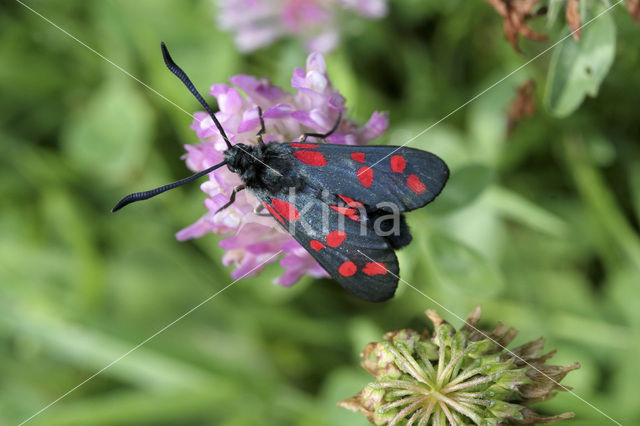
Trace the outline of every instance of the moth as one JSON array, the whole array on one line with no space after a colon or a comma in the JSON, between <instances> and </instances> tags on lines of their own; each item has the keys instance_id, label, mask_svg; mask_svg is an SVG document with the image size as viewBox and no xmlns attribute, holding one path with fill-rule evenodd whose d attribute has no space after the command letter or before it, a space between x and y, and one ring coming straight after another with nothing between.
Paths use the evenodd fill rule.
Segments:
<instances>
[{"instance_id":1,"label":"moth","mask_svg":"<svg viewBox=\"0 0 640 426\"><path fill-rule=\"evenodd\" d=\"M261 128L257 135L258 145L231 144L223 128L211 108L198 92L183 70L175 64L163 42L161 48L165 64L184 84L209 114L228 148L224 153L224 161L189 177L148 191L129 194L118 202L112 211L116 211L133 202L144 200L204 176L225 165L240 177L243 184L234 188L229 200L219 211L232 205L238 192L246 189L252 192L262 204L255 214L270 215L296 239L334 279L346 289L364 300L378 302L391 298L397 289L399 268L395 251L409 244L412 238L403 213L425 206L441 192L449 176L449 169L443 160L430 152L404 147L382 146L350 146L325 143L326 138L338 129L341 117L327 133L304 133L298 140L287 143L264 143L262 135L266 132L260 109Z\"/></svg>"}]
</instances>

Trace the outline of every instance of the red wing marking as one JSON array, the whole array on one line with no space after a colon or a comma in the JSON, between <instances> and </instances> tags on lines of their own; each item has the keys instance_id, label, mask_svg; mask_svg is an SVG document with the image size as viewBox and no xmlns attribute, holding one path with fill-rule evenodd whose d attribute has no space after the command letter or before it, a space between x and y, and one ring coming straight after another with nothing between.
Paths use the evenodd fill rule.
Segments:
<instances>
[{"instance_id":1,"label":"red wing marking","mask_svg":"<svg viewBox=\"0 0 640 426\"><path fill-rule=\"evenodd\" d=\"M406 166L406 162L404 158L402 156L398 155L393 155L390 160L391 167L394 172L399 173L403 172Z\"/></svg>"},{"instance_id":2,"label":"red wing marking","mask_svg":"<svg viewBox=\"0 0 640 426\"><path fill-rule=\"evenodd\" d=\"M370 187L373 181L373 170L369 167L364 166L360 168L357 174L359 180L362 185L366 187Z\"/></svg>"},{"instance_id":3,"label":"red wing marking","mask_svg":"<svg viewBox=\"0 0 640 426\"><path fill-rule=\"evenodd\" d=\"M358 201L356 201L348 197L341 195L338 194L339 197L350 207L355 207L353 208L362 207L364 204Z\"/></svg>"},{"instance_id":4,"label":"red wing marking","mask_svg":"<svg viewBox=\"0 0 640 426\"><path fill-rule=\"evenodd\" d=\"M329 206L333 209L339 213L344 215L355 221L359 221L359 218L357 210L352 208L336 206Z\"/></svg>"},{"instance_id":5,"label":"red wing marking","mask_svg":"<svg viewBox=\"0 0 640 426\"><path fill-rule=\"evenodd\" d=\"M297 148L306 148L310 149L314 148L318 148L318 145L313 144L301 143L292 143L288 144L292 147Z\"/></svg>"},{"instance_id":6,"label":"red wing marking","mask_svg":"<svg viewBox=\"0 0 640 426\"><path fill-rule=\"evenodd\" d=\"M317 240L311 240L310 243L310 247L315 250L318 251L319 251L325 247L325 245L321 242Z\"/></svg>"},{"instance_id":7,"label":"red wing marking","mask_svg":"<svg viewBox=\"0 0 640 426\"><path fill-rule=\"evenodd\" d=\"M305 150L296 151L293 155L299 160L304 163L313 166L317 166L321 167L327 164L327 162L323 154L320 152Z\"/></svg>"},{"instance_id":8,"label":"red wing marking","mask_svg":"<svg viewBox=\"0 0 640 426\"><path fill-rule=\"evenodd\" d=\"M327 245L331 247L338 247L345 239L347 235L345 232L341 231L333 231L327 235L326 240Z\"/></svg>"},{"instance_id":9,"label":"red wing marking","mask_svg":"<svg viewBox=\"0 0 640 426\"><path fill-rule=\"evenodd\" d=\"M338 268L338 272L343 276L348 277L353 275L356 273L357 269L356 265L352 262L350 261L346 261Z\"/></svg>"},{"instance_id":10,"label":"red wing marking","mask_svg":"<svg viewBox=\"0 0 640 426\"><path fill-rule=\"evenodd\" d=\"M421 182L418 176L414 174L412 174L408 176L407 180L407 184L415 193L420 194L424 193L427 189L425 185Z\"/></svg>"},{"instance_id":11,"label":"red wing marking","mask_svg":"<svg viewBox=\"0 0 640 426\"><path fill-rule=\"evenodd\" d=\"M293 205L286 201L274 198L273 197L272 202L273 206L278 213L283 217L289 221L297 221L300 215L297 209Z\"/></svg>"},{"instance_id":12,"label":"red wing marking","mask_svg":"<svg viewBox=\"0 0 640 426\"><path fill-rule=\"evenodd\" d=\"M273 209L269 204L263 202L263 204L275 218L279 221L284 224L284 220L282 218L278 213L278 212Z\"/></svg>"},{"instance_id":13,"label":"red wing marking","mask_svg":"<svg viewBox=\"0 0 640 426\"><path fill-rule=\"evenodd\" d=\"M384 263L376 262L370 262L365 265L365 266L362 271L366 274L370 276L387 274L387 270Z\"/></svg>"},{"instance_id":14,"label":"red wing marking","mask_svg":"<svg viewBox=\"0 0 640 426\"><path fill-rule=\"evenodd\" d=\"M365 154L361 152L355 152L350 154L351 158L355 161L359 163L364 163L365 161Z\"/></svg>"}]
</instances>

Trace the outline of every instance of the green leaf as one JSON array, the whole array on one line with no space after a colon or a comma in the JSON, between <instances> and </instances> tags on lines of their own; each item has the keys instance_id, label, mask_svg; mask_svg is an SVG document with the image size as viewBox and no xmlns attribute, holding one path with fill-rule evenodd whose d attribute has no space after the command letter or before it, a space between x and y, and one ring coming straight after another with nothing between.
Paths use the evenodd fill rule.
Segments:
<instances>
[{"instance_id":1,"label":"green leaf","mask_svg":"<svg viewBox=\"0 0 640 426\"><path fill-rule=\"evenodd\" d=\"M629 323L637 326L640 322L640 311L635 304L629 304L628 300L640 300L640 286L638 286L638 278L636 268L623 267L613 273L611 278L607 283L607 290L616 312L621 316L627 319Z\"/></svg>"},{"instance_id":2,"label":"green leaf","mask_svg":"<svg viewBox=\"0 0 640 426\"><path fill-rule=\"evenodd\" d=\"M322 426L326 425L347 426L368 425L370 424L365 417L358 413L354 413L344 408L337 406L336 402L343 400L352 396L361 391L364 385L374 379L364 369L342 368L336 368L327 375L322 385L319 397L314 405L313 409L308 412L308 417L303 419L299 424L304 425L315 425ZM353 353L355 359L359 350L364 349L364 346ZM377 336L374 340L379 340L381 336Z\"/></svg>"},{"instance_id":3,"label":"green leaf","mask_svg":"<svg viewBox=\"0 0 640 426\"><path fill-rule=\"evenodd\" d=\"M148 347L137 348L134 343L98 330L59 320L50 315L41 313L25 305L20 307L22 315L19 321L7 314L0 316L0 325L14 330L16 334L32 338L65 363L91 370L98 370L110 365L104 372L105 376L109 376L150 391L172 390L191 390L206 386L213 386L220 378L199 367L178 359L167 356Z\"/></svg>"},{"instance_id":4,"label":"green leaf","mask_svg":"<svg viewBox=\"0 0 640 426\"><path fill-rule=\"evenodd\" d=\"M577 109L587 95L593 97L597 95L600 86L611 66L615 55L616 31L613 19L609 13L604 13L583 29L581 40L576 42L572 37L568 37L554 50L550 65L545 94L545 105L553 115L560 117L567 116ZM599 4L586 11L584 18L585 23L592 19L604 10L604 5Z\"/></svg>"},{"instance_id":5,"label":"green leaf","mask_svg":"<svg viewBox=\"0 0 640 426\"><path fill-rule=\"evenodd\" d=\"M437 274L444 287L455 289L468 298L489 297L499 291L503 285L503 279L497 267L482 253L462 242L441 233L434 233L430 240L431 251L434 259L434 266L437 270Z\"/></svg>"},{"instance_id":6,"label":"green leaf","mask_svg":"<svg viewBox=\"0 0 640 426\"><path fill-rule=\"evenodd\" d=\"M115 80L100 87L87 106L77 113L65 131L62 140L64 153L78 168L107 182L116 183L125 180L132 168L139 165L145 160L152 130L152 115L146 102L133 85Z\"/></svg>"},{"instance_id":7,"label":"green leaf","mask_svg":"<svg viewBox=\"0 0 640 426\"><path fill-rule=\"evenodd\" d=\"M578 139L566 139L565 144L567 162L574 177L577 187L585 201L587 207L593 215L596 223L607 233L609 238L622 250L628 260L640 271L640 239L627 218L617 199L608 186L600 170L594 166L592 159L588 157L584 144Z\"/></svg>"},{"instance_id":8,"label":"green leaf","mask_svg":"<svg viewBox=\"0 0 640 426\"><path fill-rule=\"evenodd\" d=\"M631 201L635 215L636 220L640 221L640 160L636 159L631 161L628 173L628 179L630 188L631 196Z\"/></svg>"},{"instance_id":9,"label":"green leaf","mask_svg":"<svg viewBox=\"0 0 640 426\"><path fill-rule=\"evenodd\" d=\"M470 204L489 186L492 180L492 172L488 167L481 165L473 164L464 167L452 173L445 190L434 203L430 208L430 212L434 212L443 213L458 209Z\"/></svg>"},{"instance_id":10,"label":"green leaf","mask_svg":"<svg viewBox=\"0 0 640 426\"><path fill-rule=\"evenodd\" d=\"M568 233L568 226L566 222L552 213L539 206L516 193L500 187L494 187L488 194L488 199L498 213L505 217L536 230L558 237L565 237Z\"/></svg>"},{"instance_id":11,"label":"green leaf","mask_svg":"<svg viewBox=\"0 0 640 426\"><path fill-rule=\"evenodd\" d=\"M566 2L565 0L550 0L549 3L547 15L547 27L552 28L557 21L559 14Z\"/></svg>"}]
</instances>

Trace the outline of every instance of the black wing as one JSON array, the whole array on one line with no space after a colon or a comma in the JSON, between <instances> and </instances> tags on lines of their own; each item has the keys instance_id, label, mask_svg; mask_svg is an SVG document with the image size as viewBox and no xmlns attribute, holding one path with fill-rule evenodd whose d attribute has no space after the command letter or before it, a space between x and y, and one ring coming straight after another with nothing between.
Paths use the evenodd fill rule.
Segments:
<instances>
[{"instance_id":1,"label":"black wing","mask_svg":"<svg viewBox=\"0 0 640 426\"><path fill-rule=\"evenodd\" d=\"M293 142L286 144L291 148L292 154L296 159L295 170L299 177L316 186L334 194L341 195L370 206L370 210L377 209L380 202L392 203L396 205L400 212L409 211L419 208L430 202L440 193L449 176L449 169L442 159L429 152L405 147L383 146L355 146L328 144L297 143ZM383 211L390 209L382 207Z\"/></svg>"},{"instance_id":2,"label":"black wing","mask_svg":"<svg viewBox=\"0 0 640 426\"><path fill-rule=\"evenodd\" d=\"M357 296L367 301L378 302L386 300L392 297L397 287L399 269L397 259L393 249L385 237L376 234L364 208L360 207L350 207L344 200L333 194L321 194L312 187L307 185L298 190L284 194L272 195L266 190L252 190L269 211L318 262L329 274L345 288Z\"/></svg>"}]
</instances>

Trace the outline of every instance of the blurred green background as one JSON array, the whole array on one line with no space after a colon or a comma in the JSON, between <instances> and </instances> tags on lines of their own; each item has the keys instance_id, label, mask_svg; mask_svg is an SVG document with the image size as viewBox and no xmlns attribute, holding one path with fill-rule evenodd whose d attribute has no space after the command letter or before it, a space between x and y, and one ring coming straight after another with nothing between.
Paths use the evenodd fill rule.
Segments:
<instances>
[{"instance_id":1,"label":"blurred green background","mask_svg":"<svg viewBox=\"0 0 640 426\"><path fill-rule=\"evenodd\" d=\"M173 235L205 213L197 183L112 216L110 209L123 194L186 177L182 144L197 142L189 117L16 2L5 1L0 20L0 424L18 424L231 282L215 234L182 244ZM543 336L558 352L551 363L583 365L564 380L577 394L623 424L640 424L638 399L640 336L640 128L638 124L640 32L622 6L610 13L617 30L615 61L596 98L589 98L568 118L554 118L542 106L551 54L546 54L410 144L437 153L449 163L453 175L442 196L433 205L409 215L415 241L400 253L402 277L461 318L481 303L486 327L500 320L521 330L515 345ZM66 425L167 424L366 425L364 417L336 407L336 402L357 393L371 378L359 366L359 353L369 341L380 339L383 332L405 327L425 328L424 310L433 308L457 326L460 320L401 283L395 298L381 305L358 301L332 281L307 279L288 289L271 284L282 269L276 263L259 276L240 281L33 419L29 424ZM400 0L392 2L390 17L380 21L353 21L340 48L326 57L332 82L347 99L351 117L364 121L374 109L390 110L391 127L379 143L402 144L550 45L522 40L523 55L517 55L503 37L500 17L483 1ZM200 108L163 64L158 43L163 39L201 91L238 73L267 76L286 89L294 66L303 66L306 55L297 41L286 40L249 56L237 54L230 35L216 30L212 1L120 0L96 1L29 1L32 7L188 111ZM507 137L505 113L518 85L534 77L539 111ZM540 406L543 413L577 412L573 425L607 424L607 419L571 394L564 393ZM556 41L564 31L556 28L549 37Z\"/></svg>"}]
</instances>

